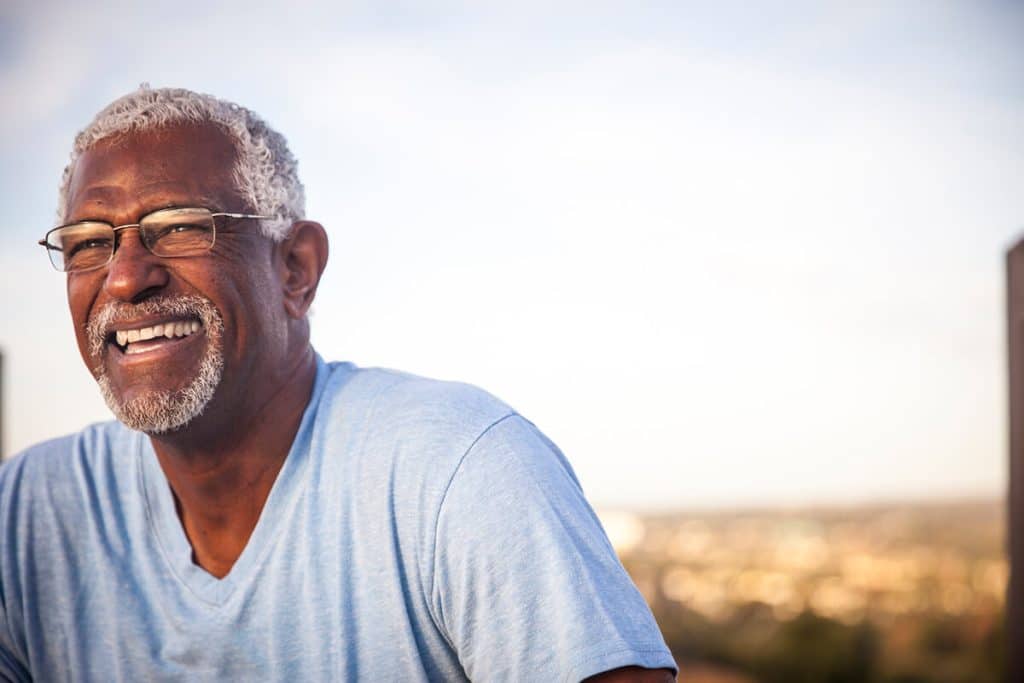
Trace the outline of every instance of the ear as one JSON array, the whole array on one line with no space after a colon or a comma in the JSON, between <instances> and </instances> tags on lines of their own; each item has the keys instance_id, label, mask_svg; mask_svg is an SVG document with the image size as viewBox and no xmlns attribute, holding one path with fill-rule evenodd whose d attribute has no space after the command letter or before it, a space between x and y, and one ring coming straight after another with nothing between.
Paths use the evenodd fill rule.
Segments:
<instances>
[{"instance_id":1,"label":"ear","mask_svg":"<svg viewBox=\"0 0 1024 683\"><path fill-rule=\"evenodd\" d=\"M291 318L300 319L305 316L315 296L318 284L327 262L329 246L326 231L319 223L302 220L293 224L286 239L277 245L285 309Z\"/></svg>"}]
</instances>

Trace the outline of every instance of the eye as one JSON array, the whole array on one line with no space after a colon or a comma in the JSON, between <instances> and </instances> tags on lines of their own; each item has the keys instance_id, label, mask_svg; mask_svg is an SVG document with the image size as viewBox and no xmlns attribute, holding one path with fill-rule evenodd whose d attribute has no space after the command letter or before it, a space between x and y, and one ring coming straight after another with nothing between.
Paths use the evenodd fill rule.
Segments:
<instances>
[{"instance_id":1,"label":"eye","mask_svg":"<svg viewBox=\"0 0 1024 683\"><path fill-rule=\"evenodd\" d=\"M101 238L90 238L81 240L65 246L65 255L68 258L85 251L97 249L109 249L111 244L109 239Z\"/></svg>"},{"instance_id":2,"label":"eye","mask_svg":"<svg viewBox=\"0 0 1024 683\"><path fill-rule=\"evenodd\" d=\"M183 256L201 253L207 251L212 245L213 230L212 226L199 222L185 221L170 221L166 224L148 225L145 229L144 238L153 253L160 256Z\"/></svg>"},{"instance_id":3,"label":"eye","mask_svg":"<svg viewBox=\"0 0 1024 683\"><path fill-rule=\"evenodd\" d=\"M199 225L186 223L176 223L149 229L149 238L154 242L166 239L176 239L188 236L194 234L199 231L205 232L205 228Z\"/></svg>"},{"instance_id":4,"label":"eye","mask_svg":"<svg viewBox=\"0 0 1024 683\"><path fill-rule=\"evenodd\" d=\"M160 231L160 236L168 234L181 233L204 229L199 225L181 223L168 226Z\"/></svg>"}]
</instances>

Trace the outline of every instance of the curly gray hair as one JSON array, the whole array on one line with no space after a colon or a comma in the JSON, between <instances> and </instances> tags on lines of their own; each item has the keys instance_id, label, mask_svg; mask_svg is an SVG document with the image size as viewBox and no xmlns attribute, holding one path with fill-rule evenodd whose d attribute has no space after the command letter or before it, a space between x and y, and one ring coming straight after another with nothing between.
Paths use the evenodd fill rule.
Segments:
<instances>
[{"instance_id":1,"label":"curly gray hair","mask_svg":"<svg viewBox=\"0 0 1024 683\"><path fill-rule=\"evenodd\" d=\"M68 166L64 169L59 196L58 220L66 221L69 184L75 166L81 154L103 139L120 134L139 132L182 122L210 122L221 127L235 143L238 158L233 173L233 179L241 195L256 213L273 217L260 223L262 233L276 240L283 239L292 223L304 217L305 205L304 189L298 177L296 160L288 148L285 138L271 128L255 113L239 105L207 95L177 88L152 89L145 82L139 89L116 100L100 111L89 125L76 136Z\"/></svg>"}]
</instances>

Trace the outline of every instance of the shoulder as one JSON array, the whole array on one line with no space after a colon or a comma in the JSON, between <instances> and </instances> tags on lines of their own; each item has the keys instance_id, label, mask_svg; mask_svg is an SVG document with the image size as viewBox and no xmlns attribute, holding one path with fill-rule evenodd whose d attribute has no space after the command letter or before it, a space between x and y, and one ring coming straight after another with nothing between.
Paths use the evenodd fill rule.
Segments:
<instances>
[{"instance_id":1,"label":"shoulder","mask_svg":"<svg viewBox=\"0 0 1024 683\"><path fill-rule=\"evenodd\" d=\"M382 515L395 515L401 525L413 527L411 534L422 539L433 537L432 525L447 488L464 458L492 426L515 414L509 406L483 390L467 384L434 380L388 369L360 369L348 364L331 364L315 406L311 442L319 472L316 479L319 487L341 491L376 511ZM377 495L381 491L389 491L387 496Z\"/></svg>"},{"instance_id":2,"label":"shoulder","mask_svg":"<svg viewBox=\"0 0 1024 683\"><path fill-rule=\"evenodd\" d=\"M112 444L122 440L131 433L119 423L111 421L91 425L78 432L50 439L31 446L14 455L0 467L0 481L5 482L13 476L26 476L32 474L47 474L60 476L60 472L66 472L70 459L83 457L92 460L102 457L110 452Z\"/></svg>"},{"instance_id":3,"label":"shoulder","mask_svg":"<svg viewBox=\"0 0 1024 683\"><path fill-rule=\"evenodd\" d=\"M491 428L513 413L507 405L482 390L466 384L434 380L392 370L362 369L342 364L327 365L329 373L315 403L311 441L314 494L328 506L344 501L343 520L357 532L344 531L365 538L387 539L397 547L410 582L419 585L422 595L429 594L437 518L446 492L464 458ZM362 562L367 565L384 562L380 571L389 572L395 558L388 556L385 542Z\"/></svg>"},{"instance_id":4,"label":"shoulder","mask_svg":"<svg viewBox=\"0 0 1024 683\"><path fill-rule=\"evenodd\" d=\"M385 438L396 443L416 443L423 447L442 447L453 455L461 456L491 425L514 413L508 405L482 389L464 383L431 379L399 371L377 368L356 368L348 364L329 364L330 373L320 402L321 420L325 417L335 425L345 424L350 429L358 429L365 438Z\"/></svg>"},{"instance_id":5,"label":"shoulder","mask_svg":"<svg viewBox=\"0 0 1024 683\"><path fill-rule=\"evenodd\" d=\"M131 462L133 447L139 435L116 422L96 423L76 433L56 438L34 445L15 455L0 467L0 515L9 519L14 501L22 501L17 507L46 505L58 512L71 506L89 490L123 478L124 467Z\"/></svg>"}]
</instances>

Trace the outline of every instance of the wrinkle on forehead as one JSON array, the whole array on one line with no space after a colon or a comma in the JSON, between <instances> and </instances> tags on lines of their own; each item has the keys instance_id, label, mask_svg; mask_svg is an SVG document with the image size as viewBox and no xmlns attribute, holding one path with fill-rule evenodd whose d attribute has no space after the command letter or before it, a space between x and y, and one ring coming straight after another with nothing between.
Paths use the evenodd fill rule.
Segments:
<instances>
[{"instance_id":1,"label":"wrinkle on forehead","mask_svg":"<svg viewBox=\"0 0 1024 683\"><path fill-rule=\"evenodd\" d=\"M161 182L140 188L130 195L124 188L117 186L97 186L84 189L80 196L74 195L68 205L72 209L67 218L67 222L76 222L84 220L108 220L108 214L113 211L120 211L132 205L138 205L136 220L147 213L161 209L177 207L195 207L206 208L212 211L234 211L232 207L221 206L222 201L198 189L191 191L186 187L184 193L188 198L174 199L183 195L181 184Z\"/></svg>"},{"instance_id":2,"label":"wrinkle on forehead","mask_svg":"<svg viewBox=\"0 0 1024 683\"><path fill-rule=\"evenodd\" d=\"M241 209L243 203L234 180L234 170L237 158L234 142L215 125L187 124L102 140L80 156L70 182L67 221L93 218L114 221L134 220L139 214L169 206L202 206L213 209L236 211Z\"/></svg>"}]
</instances>

